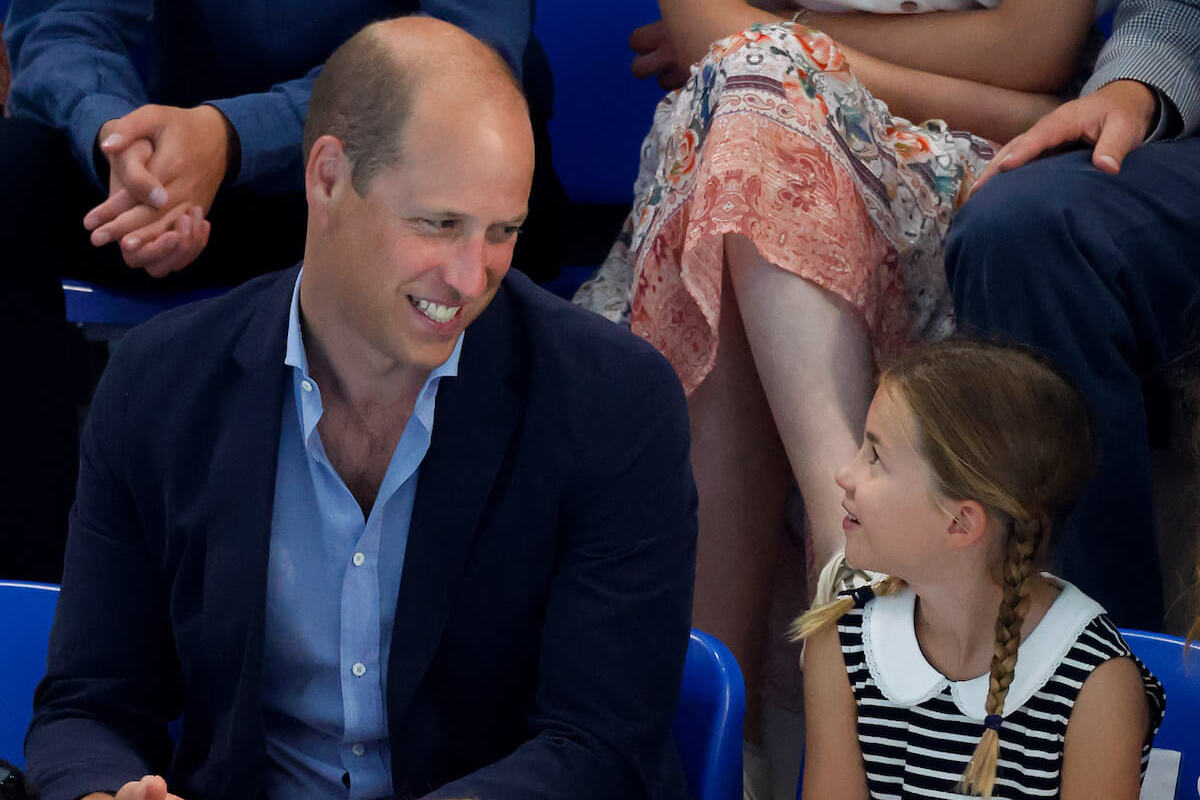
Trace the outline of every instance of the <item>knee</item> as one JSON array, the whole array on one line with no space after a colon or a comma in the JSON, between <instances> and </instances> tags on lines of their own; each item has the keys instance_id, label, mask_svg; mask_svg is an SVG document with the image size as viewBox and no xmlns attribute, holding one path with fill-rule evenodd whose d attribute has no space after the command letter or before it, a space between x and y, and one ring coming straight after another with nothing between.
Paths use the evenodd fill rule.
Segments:
<instances>
[{"instance_id":1,"label":"knee","mask_svg":"<svg viewBox=\"0 0 1200 800\"><path fill-rule=\"evenodd\" d=\"M973 307L1020 301L1031 293L1052 290L1057 294L1062 282L1079 279L1071 260L1087 265L1079 242L1095 235L1086 228L1095 222L1083 209L1081 200L1089 190L1076 161L1082 159L1061 157L1028 165L1014 171L997 175L959 210L950 228L946 245L946 274L960 311L969 311Z\"/></svg>"}]
</instances>

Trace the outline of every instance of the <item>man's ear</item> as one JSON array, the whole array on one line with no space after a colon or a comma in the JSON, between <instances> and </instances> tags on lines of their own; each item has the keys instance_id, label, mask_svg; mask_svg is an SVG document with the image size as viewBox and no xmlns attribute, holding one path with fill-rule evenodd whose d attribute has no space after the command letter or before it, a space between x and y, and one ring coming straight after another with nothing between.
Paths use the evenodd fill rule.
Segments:
<instances>
[{"instance_id":1,"label":"man's ear","mask_svg":"<svg viewBox=\"0 0 1200 800\"><path fill-rule=\"evenodd\" d=\"M310 213L318 212L330 203L339 198L341 192L350 187L350 165L340 140L331 135L323 135L314 142L307 161L305 173L305 190Z\"/></svg>"},{"instance_id":2,"label":"man's ear","mask_svg":"<svg viewBox=\"0 0 1200 800\"><path fill-rule=\"evenodd\" d=\"M949 510L953 516L948 522L949 546L953 549L959 549L973 545L984 535L989 521L989 514L982 504L974 500L960 500L949 503Z\"/></svg>"}]
</instances>

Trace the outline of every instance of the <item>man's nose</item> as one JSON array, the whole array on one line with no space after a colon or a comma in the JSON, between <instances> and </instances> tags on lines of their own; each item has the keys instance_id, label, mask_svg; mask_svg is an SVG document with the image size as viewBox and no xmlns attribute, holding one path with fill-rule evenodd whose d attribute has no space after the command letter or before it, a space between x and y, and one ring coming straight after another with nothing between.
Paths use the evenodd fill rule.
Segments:
<instances>
[{"instance_id":1,"label":"man's nose","mask_svg":"<svg viewBox=\"0 0 1200 800\"><path fill-rule=\"evenodd\" d=\"M446 264L444 280L465 300L472 300L478 298L485 292L487 285L488 248L483 236L475 236L464 240Z\"/></svg>"}]
</instances>

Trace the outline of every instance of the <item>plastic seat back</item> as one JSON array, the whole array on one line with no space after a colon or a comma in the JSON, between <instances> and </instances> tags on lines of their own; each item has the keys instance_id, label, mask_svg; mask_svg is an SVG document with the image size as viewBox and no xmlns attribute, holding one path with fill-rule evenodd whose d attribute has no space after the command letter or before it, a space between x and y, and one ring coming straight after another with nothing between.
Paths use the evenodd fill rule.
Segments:
<instances>
[{"instance_id":1,"label":"plastic seat back","mask_svg":"<svg viewBox=\"0 0 1200 800\"><path fill-rule=\"evenodd\" d=\"M1166 693L1166 712L1157 734L1141 796L1142 800L1198 800L1200 796L1200 644L1193 643L1185 659L1184 639L1166 634L1123 629L1121 633L1137 657L1142 660L1162 683Z\"/></svg>"},{"instance_id":2,"label":"plastic seat back","mask_svg":"<svg viewBox=\"0 0 1200 800\"><path fill-rule=\"evenodd\" d=\"M742 796L742 731L745 708L745 690L740 668L729 649L716 638L693 628L689 644L678 710L673 723L674 740L682 760L691 796L696 800L739 800Z\"/></svg>"},{"instance_id":3,"label":"plastic seat back","mask_svg":"<svg viewBox=\"0 0 1200 800\"><path fill-rule=\"evenodd\" d=\"M614 0L582 3L575 0L541 0L537 3L534 31L547 56L554 79L553 116L549 124L555 168L572 203L631 203L633 184L636 177L641 142L649 130L654 107L664 94L653 79L639 81L629 73L633 54L627 43L633 28L659 19L657 0Z\"/></svg>"},{"instance_id":4,"label":"plastic seat back","mask_svg":"<svg viewBox=\"0 0 1200 800\"><path fill-rule=\"evenodd\" d=\"M35 687L45 672L48 641L59 592L57 586L39 583L0 581L0 646L4 655L0 658L0 757L19 767L24 767L23 742L32 714L32 700Z\"/></svg>"}]
</instances>

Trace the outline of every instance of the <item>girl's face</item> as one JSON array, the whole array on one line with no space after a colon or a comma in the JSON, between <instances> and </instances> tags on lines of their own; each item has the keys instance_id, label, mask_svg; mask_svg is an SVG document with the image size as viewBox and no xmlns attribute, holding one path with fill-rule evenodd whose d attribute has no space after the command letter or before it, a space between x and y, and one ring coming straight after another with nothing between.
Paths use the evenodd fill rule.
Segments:
<instances>
[{"instance_id":1,"label":"girl's face","mask_svg":"<svg viewBox=\"0 0 1200 800\"><path fill-rule=\"evenodd\" d=\"M945 552L946 534L953 521L936 489L930 468L915 447L918 437L917 425L907 404L882 385L875 395L868 412L863 443L852 463L837 470L835 479L844 492L846 555L852 566L899 576L910 581L936 565L938 556Z\"/></svg>"}]
</instances>

